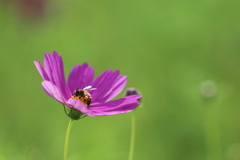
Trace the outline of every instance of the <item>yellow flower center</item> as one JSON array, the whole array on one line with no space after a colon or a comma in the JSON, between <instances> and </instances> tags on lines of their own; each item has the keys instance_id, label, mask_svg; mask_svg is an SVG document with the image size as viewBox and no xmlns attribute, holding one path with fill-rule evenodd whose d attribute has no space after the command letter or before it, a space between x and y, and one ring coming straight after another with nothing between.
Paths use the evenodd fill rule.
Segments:
<instances>
[{"instance_id":1,"label":"yellow flower center","mask_svg":"<svg viewBox=\"0 0 240 160\"><path fill-rule=\"evenodd\" d=\"M74 92L72 97L70 98L72 99L76 99L80 101L87 106L89 106L91 104L92 100L90 93L86 90L84 89L76 89Z\"/></svg>"}]
</instances>

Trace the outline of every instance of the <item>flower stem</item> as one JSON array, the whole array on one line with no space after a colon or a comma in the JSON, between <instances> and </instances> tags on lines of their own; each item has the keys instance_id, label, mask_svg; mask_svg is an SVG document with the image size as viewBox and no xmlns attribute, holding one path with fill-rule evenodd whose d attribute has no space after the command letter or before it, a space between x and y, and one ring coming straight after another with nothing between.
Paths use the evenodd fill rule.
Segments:
<instances>
[{"instance_id":1,"label":"flower stem","mask_svg":"<svg viewBox=\"0 0 240 160\"><path fill-rule=\"evenodd\" d=\"M133 158L134 149L135 137L135 119L134 112L132 112L132 121L131 132L131 136L130 147L129 156L128 160L132 160Z\"/></svg>"},{"instance_id":2,"label":"flower stem","mask_svg":"<svg viewBox=\"0 0 240 160\"><path fill-rule=\"evenodd\" d=\"M70 119L67 130L66 135L65 141L64 154L64 160L67 160L68 146L69 138L71 127L73 123L73 119Z\"/></svg>"},{"instance_id":3,"label":"flower stem","mask_svg":"<svg viewBox=\"0 0 240 160\"><path fill-rule=\"evenodd\" d=\"M219 123L219 115L218 106L212 105L214 106L207 105L205 109L205 128L207 153L207 160L211 160L215 159L217 160L221 160L222 153L221 152L221 141Z\"/></svg>"}]
</instances>

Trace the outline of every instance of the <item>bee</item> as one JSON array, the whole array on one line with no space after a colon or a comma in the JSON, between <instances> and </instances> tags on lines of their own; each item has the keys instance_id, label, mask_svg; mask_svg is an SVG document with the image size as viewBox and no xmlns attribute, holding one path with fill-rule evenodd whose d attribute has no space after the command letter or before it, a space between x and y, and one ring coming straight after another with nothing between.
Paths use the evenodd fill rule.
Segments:
<instances>
[{"instance_id":1,"label":"bee","mask_svg":"<svg viewBox=\"0 0 240 160\"><path fill-rule=\"evenodd\" d=\"M94 90L97 88L92 88L92 86L88 86L83 89L76 89L74 92L72 97L70 98L80 100L81 102L88 106L91 104L92 100L91 94L87 91L90 90Z\"/></svg>"}]
</instances>

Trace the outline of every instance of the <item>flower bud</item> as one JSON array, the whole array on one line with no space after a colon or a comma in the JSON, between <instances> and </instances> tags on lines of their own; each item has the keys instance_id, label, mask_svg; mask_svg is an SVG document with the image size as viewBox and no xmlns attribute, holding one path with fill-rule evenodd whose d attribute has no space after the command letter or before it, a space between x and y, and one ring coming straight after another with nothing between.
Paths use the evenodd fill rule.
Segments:
<instances>
[{"instance_id":1,"label":"flower bud","mask_svg":"<svg viewBox=\"0 0 240 160\"><path fill-rule=\"evenodd\" d=\"M135 88L128 88L125 93L125 98L126 96L135 95L141 95L140 91ZM137 100L139 101L140 103L141 98Z\"/></svg>"}]
</instances>

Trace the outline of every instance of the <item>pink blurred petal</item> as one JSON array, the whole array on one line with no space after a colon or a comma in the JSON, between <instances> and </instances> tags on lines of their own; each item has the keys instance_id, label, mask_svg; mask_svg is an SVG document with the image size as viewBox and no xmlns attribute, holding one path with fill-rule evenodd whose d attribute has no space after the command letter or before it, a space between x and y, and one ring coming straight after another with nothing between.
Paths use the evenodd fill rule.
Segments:
<instances>
[{"instance_id":1,"label":"pink blurred petal","mask_svg":"<svg viewBox=\"0 0 240 160\"><path fill-rule=\"evenodd\" d=\"M113 86L111 87L110 92L105 98L105 101L109 101L110 100L116 96L123 90L126 85L127 81L126 78L128 77L120 75L116 80Z\"/></svg>"},{"instance_id":2,"label":"pink blurred petal","mask_svg":"<svg viewBox=\"0 0 240 160\"><path fill-rule=\"evenodd\" d=\"M49 81L43 81L42 84L43 89L44 87L44 91L46 91L46 93L55 99L64 104L66 103L67 99L65 99L65 98L61 93L61 92L58 88L58 87L53 84Z\"/></svg>"},{"instance_id":3,"label":"pink blurred petal","mask_svg":"<svg viewBox=\"0 0 240 160\"><path fill-rule=\"evenodd\" d=\"M143 96L137 95L131 95L133 96L129 96L116 100L103 103L95 103L91 104L89 109L92 111L95 116L107 115L120 114L129 112L134 109L141 103L137 100Z\"/></svg>"},{"instance_id":4,"label":"pink blurred petal","mask_svg":"<svg viewBox=\"0 0 240 160\"><path fill-rule=\"evenodd\" d=\"M87 62L82 65L75 65L72 69L69 75L68 80L68 86L69 88L71 93L72 93L77 89L82 89L86 87L87 86L91 85L94 77L94 71L92 67L88 66Z\"/></svg>"},{"instance_id":5,"label":"pink blurred petal","mask_svg":"<svg viewBox=\"0 0 240 160\"><path fill-rule=\"evenodd\" d=\"M92 86L94 87L92 88L97 88L97 91L92 93L92 97L94 102L104 102L109 100L114 97L122 91L126 83L126 76L119 75L119 70L115 71L109 70L107 70L97 77L94 81ZM120 83L122 83L121 85L117 85Z\"/></svg>"},{"instance_id":6,"label":"pink blurred petal","mask_svg":"<svg viewBox=\"0 0 240 160\"><path fill-rule=\"evenodd\" d=\"M94 116L91 111L92 110L89 110L88 106L84 105L83 103L78 100L74 99L70 99L67 101L67 105L70 107L78 110L85 114L89 115L90 116Z\"/></svg>"},{"instance_id":7,"label":"pink blurred petal","mask_svg":"<svg viewBox=\"0 0 240 160\"><path fill-rule=\"evenodd\" d=\"M52 69L53 61L52 63L51 54L49 53L45 53L44 56L44 67L47 74L49 78L49 80L55 84L52 73L53 72Z\"/></svg>"},{"instance_id":8,"label":"pink blurred petal","mask_svg":"<svg viewBox=\"0 0 240 160\"><path fill-rule=\"evenodd\" d=\"M54 51L53 54L46 53L44 56L44 64L45 70L51 82L58 87L61 92L61 93L65 98L66 99L70 97L71 95L71 94L67 86L64 75L64 70L63 65L62 58L58 53Z\"/></svg>"},{"instance_id":9,"label":"pink blurred petal","mask_svg":"<svg viewBox=\"0 0 240 160\"><path fill-rule=\"evenodd\" d=\"M44 80L49 80L49 78L46 72L42 66L40 62L41 61L34 61L34 63L38 71Z\"/></svg>"},{"instance_id":10,"label":"pink blurred petal","mask_svg":"<svg viewBox=\"0 0 240 160\"><path fill-rule=\"evenodd\" d=\"M133 109L120 111L106 111L108 112L100 111L94 112L92 117L95 116L108 116L112 115L121 114L127 113L132 111L134 108Z\"/></svg>"}]
</instances>

